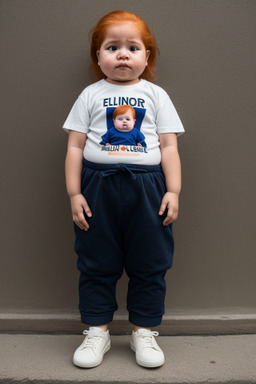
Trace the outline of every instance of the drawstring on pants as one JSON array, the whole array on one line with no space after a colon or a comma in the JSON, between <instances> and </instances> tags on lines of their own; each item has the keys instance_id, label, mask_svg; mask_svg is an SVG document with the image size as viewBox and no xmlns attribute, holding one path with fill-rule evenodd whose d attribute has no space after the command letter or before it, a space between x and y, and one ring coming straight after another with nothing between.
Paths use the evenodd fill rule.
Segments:
<instances>
[{"instance_id":1,"label":"drawstring on pants","mask_svg":"<svg viewBox=\"0 0 256 384\"><path fill-rule=\"evenodd\" d=\"M133 167L129 166L129 167L124 164L117 164L116 163L115 168L111 168L100 172L99 176L102 178L104 178L115 174L122 173L128 173L130 176L131 180L136 180L136 173L148 173L148 170L146 169L140 169Z\"/></svg>"}]
</instances>

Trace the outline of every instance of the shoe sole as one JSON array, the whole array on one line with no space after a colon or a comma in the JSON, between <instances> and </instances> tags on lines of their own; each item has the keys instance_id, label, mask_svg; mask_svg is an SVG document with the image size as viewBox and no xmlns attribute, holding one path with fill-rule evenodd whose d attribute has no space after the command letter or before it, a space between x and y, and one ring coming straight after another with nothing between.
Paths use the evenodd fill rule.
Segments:
<instances>
[{"instance_id":1,"label":"shoe sole","mask_svg":"<svg viewBox=\"0 0 256 384\"><path fill-rule=\"evenodd\" d=\"M84 363L84 364L80 362L76 362L74 358L73 357L73 361L74 365L75 365L81 368L92 368L96 367L101 364L103 360L104 354L110 350L111 346L111 342L109 341L106 346L102 354L99 359L90 364L88 364Z\"/></svg>"},{"instance_id":2,"label":"shoe sole","mask_svg":"<svg viewBox=\"0 0 256 384\"><path fill-rule=\"evenodd\" d=\"M152 363L146 362L142 360L141 360L136 356L136 360L137 364L143 367L150 368L156 368L162 366L165 362L165 360L162 361L162 362L155 364L157 363ZM130 346L132 350L136 354L136 348L131 340L130 345Z\"/></svg>"}]
</instances>

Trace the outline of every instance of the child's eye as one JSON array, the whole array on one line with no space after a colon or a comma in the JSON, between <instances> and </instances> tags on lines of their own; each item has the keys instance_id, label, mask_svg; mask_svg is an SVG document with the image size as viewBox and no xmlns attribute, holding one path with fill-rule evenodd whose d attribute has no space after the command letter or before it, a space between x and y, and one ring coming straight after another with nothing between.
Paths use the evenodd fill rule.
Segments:
<instances>
[{"instance_id":1,"label":"child's eye","mask_svg":"<svg viewBox=\"0 0 256 384\"><path fill-rule=\"evenodd\" d=\"M130 49L130 51L134 52L138 50L139 49L135 46L131 46Z\"/></svg>"},{"instance_id":2,"label":"child's eye","mask_svg":"<svg viewBox=\"0 0 256 384\"><path fill-rule=\"evenodd\" d=\"M108 50L111 51L116 51L117 49L117 47L115 46L112 46L108 47Z\"/></svg>"}]
</instances>

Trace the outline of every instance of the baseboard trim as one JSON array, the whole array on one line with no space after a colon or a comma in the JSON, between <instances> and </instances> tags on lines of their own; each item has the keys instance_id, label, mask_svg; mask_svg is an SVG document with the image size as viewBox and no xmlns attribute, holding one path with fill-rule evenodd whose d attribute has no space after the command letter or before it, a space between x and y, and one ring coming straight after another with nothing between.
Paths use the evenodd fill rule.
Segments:
<instances>
[{"instance_id":1,"label":"baseboard trim","mask_svg":"<svg viewBox=\"0 0 256 384\"><path fill-rule=\"evenodd\" d=\"M157 329L161 335L173 335L177 336L192 335L221 335L244 334L256 334L256 313L226 313L205 314L184 314L168 315L164 316L162 323ZM35 333L58 334L80 334L85 327L80 321L80 317L78 314L68 313L12 313L5 312L0 315L0 333ZM127 319L127 315L116 315L113 322L109 326L112 335L122 335L131 333L132 326Z\"/></svg>"}]
</instances>

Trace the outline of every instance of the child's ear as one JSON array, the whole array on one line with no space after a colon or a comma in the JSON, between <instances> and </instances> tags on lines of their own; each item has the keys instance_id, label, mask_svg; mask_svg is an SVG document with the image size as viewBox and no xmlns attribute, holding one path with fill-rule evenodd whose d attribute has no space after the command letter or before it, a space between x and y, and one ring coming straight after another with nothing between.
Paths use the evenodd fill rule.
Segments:
<instances>
[{"instance_id":1,"label":"child's ear","mask_svg":"<svg viewBox=\"0 0 256 384\"><path fill-rule=\"evenodd\" d=\"M146 50L146 65L148 65L148 60L151 52L149 51L151 50Z\"/></svg>"},{"instance_id":2,"label":"child's ear","mask_svg":"<svg viewBox=\"0 0 256 384\"><path fill-rule=\"evenodd\" d=\"M97 49L96 54L98 61L98 65L99 63L99 49L98 51Z\"/></svg>"}]
</instances>

